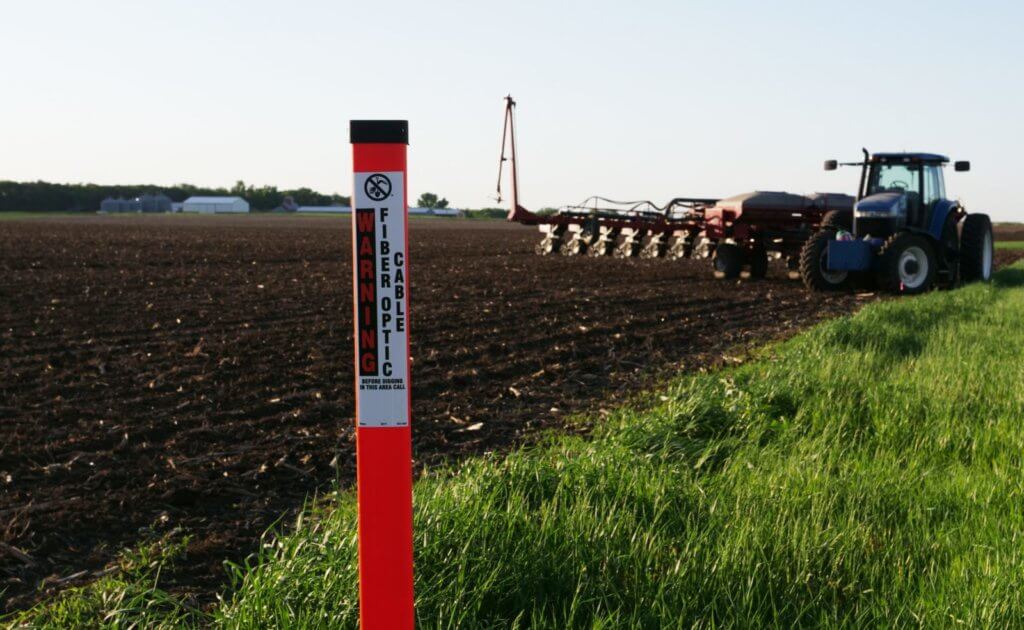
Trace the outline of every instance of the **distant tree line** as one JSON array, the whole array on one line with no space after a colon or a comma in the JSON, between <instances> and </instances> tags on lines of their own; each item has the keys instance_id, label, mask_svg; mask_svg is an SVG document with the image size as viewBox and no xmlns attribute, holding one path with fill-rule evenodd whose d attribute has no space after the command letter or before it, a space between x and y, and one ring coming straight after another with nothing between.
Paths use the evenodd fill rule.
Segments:
<instances>
[{"instance_id":1,"label":"distant tree line","mask_svg":"<svg viewBox=\"0 0 1024 630\"><path fill-rule=\"evenodd\" d=\"M508 209L504 208L489 207L487 208L473 209L464 211L467 218L482 219L504 219L508 213Z\"/></svg>"},{"instance_id":2,"label":"distant tree line","mask_svg":"<svg viewBox=\"0 0 1024 630\"><path fill-rule=\"evenodd\" d=\"M286 197L290 197L299 205L350 205L350 197L341 195L320 193L305 187L292 190L279 190L273 186L254 187L239 180L232 188L207 188L184 184L168 186L142 185L61 184L45 182L24 182L0 181L0 212L9 211L41 212L90 211L98 210L102 201L108 197L130 199L145 194L163 194L178 203L191 196L218 196L231 195L246 198L253 210L270 210L281 206Z\"/></svg>"},{"instance_id":3,"label":"distant tree line","mask_svg":"<svg viewBox=\"0 0 1024 630\"><path fill-rule=\"evenodd\" d=\"M282 206L286 198L290 196L297 206L350 205L350 197L336 194L324 194L305 187L291 190L280 190L273 186L254 187L238 180L231 188L212 188L183 184L168 186L136 185L59 184L40 181L34 182L0 181L0 212L12 211L29 212L92 212L98 210L102 201L108 197L130 199L146 194L164 194L173 201L180 202L192 196L240 196L247 200L253 210L272 210ZM443 209L449 206L448 199L426 191L417 200L417 207ZM468 218L505 218L507 208L466 209L463 214ZM553 212L553 209L543 209L542 213Z\"/></svg>"},{"instance_id":4,"label":"distant tree line","mask_svg":"<svg viewBox=\"0 0 1024 630\"><path fill-rule=\"evenodd\" d=\"M416 205L417 207L435 209L445 209L448 207L449 203L447 199L442 197L440 198L435 194L430 192L421 193Z\"/></svg>"},{"instance_id":5,"label":"distant tree line","mask_svg":"<svg viewBox=\"0 0 1024 630\"><path fill-rule=\"evenodd\" d=\"M298 206L307 206L350 205L350 197L336 194L324 194L305 187L291 190L279 190L273 186L255 187L251 185L247 186L240 179L227 194L245 198L255 210L268 210L280 207L286 197L290 197ZM195 194L211 194L209 193L191 193ZM223 191L215 194L225 194Z\"/></svg>"}]
</instances>

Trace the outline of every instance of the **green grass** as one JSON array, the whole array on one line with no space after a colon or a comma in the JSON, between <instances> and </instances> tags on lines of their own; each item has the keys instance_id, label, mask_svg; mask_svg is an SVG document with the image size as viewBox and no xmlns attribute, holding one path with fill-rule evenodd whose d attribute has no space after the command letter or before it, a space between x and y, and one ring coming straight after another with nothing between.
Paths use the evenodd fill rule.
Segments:
<instances>
[{"instance_id":1,"label":"green grass","mask_svg":"<svg viewBox=\"0 0 1024 630\"><path fill-rule=\"evenodd\" d=\"M421 628L788 626L1015 626L1024 616L1024 594L1019 587L1024 570L1024 361L1024 266L1001 271L993 284L870 305L856 316L833 321L765 351L746 365L718 372L681 377L643 407L616 411L589 439L562 436L505 457L483 457L425 475L415 487L417 613ZM234 627L355 627L357 620L355 509L351 493L341 493L335 506L307 510L294 533L265 546L249 566L234 566L232 594L207 617L172 608L170 621Z\"/></svg>"},{"instance_id":2,"label":"green grass","mask_svg":"<svg viewBox=\"0 0 1024 630\"><path fill-rule=\"evenodd\" d=\"M1024 249L1024 241L995 241L995 249L1007 249L1011 250L1016 249Z\"/></svg>"},{"instance_id":3,"label":"green grass","mask_svg":"<svg viewBox=\"0 0 1024 630\"><path fill-rule=\"evenodd\" d=\"M191 608L158 588L161 572L170 567L183 554L188 542L188 537L170 536L138 546L135 550L123 552L112 572L85 587L69 589L50 602L24 613L13 615L4 621L12 628L120 628L124 627L167 628L194 626L204 618L201 612Z\"/></svg>"}]
</instances>

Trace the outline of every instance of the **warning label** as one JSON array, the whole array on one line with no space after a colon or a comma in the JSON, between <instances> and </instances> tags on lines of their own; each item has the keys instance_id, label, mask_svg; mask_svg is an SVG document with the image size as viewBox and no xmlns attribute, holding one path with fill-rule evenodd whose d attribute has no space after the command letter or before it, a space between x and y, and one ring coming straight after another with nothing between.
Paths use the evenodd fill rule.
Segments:
<instances>
[{"instance_id":1,"label":"warning label","mask_svg":"<svg viewBox=\"0 0 1024 630\"><path fill-rule=\"evenodd\" d=\"M408 370L408 310L404 189L404 173L400 171L379 173L355 173L353 213L356 281L355 289L357 373L357 422L359 427L403 427L409 425Z\"/></svg>"}]
</instances>

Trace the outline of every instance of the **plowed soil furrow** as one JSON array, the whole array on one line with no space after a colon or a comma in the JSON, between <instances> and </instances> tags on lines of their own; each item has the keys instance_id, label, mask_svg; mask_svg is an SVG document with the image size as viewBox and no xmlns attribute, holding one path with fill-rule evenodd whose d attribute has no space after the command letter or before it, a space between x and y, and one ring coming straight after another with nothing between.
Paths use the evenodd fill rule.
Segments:
<instances>
[{"instance_id":1,"label":"plowed soil furrow","mask_svg":"<svg viewBox=\"0 0 1024 630\"><path fill-rule=\"evenodd\" d=\"M164 580L167 587L207 604L224 585L223 559L239 559L254 551L260 534L277 518L298 509L307 496L335 480L353 481L350 243L346 219L271 216L219 217L156 216L71 218L0 223L0 541L28 554L29 563L0 551L1 610L19 609L57 590L53 579L85 571L84 581L110 562L120 548L180 527L193 537L185 560ZM520 445L546 427L559 427L565 415L616 403L670 371L717 364L737 346L778 338L825 317L848 312L864 300L852 295L812 296L775 269L764 282L716 282L703 261L542 258L532 254L536 232L505 223L413 220L410 259L413 343L414 449L418 462L431 462Z\"/></svg>"}]
</instances>

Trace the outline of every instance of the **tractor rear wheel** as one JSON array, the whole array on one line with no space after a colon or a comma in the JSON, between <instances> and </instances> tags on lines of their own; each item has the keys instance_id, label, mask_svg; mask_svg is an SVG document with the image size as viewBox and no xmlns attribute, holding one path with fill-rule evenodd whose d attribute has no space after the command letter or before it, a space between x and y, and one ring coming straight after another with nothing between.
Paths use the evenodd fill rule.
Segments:
<instances>
[{"instance_id":1,"label":"tractor rear wheel","mask_svg":"<svg viewBox=\"0 0 1024 630\"><path fill-rule=\"evenodd\" d=\"M805 286L809 289L817 291L829 291L843 289L848 285L850 273L846 271L829 271L827 257L828 243L835 238L835 231L831 229L822 229L812 235L804 245L800 257L799 264L800 276Z\"/></svg>"},{"instance_id":2,"label":"tractor rear wheel","mask_svg":"<svg viewBox=\"0 0 1024 630\"><path fill-rule=\"evenodd\" d=\"M991 222L987 214L970 214L964 219L960 240L960 273L964 282L987 281L991 278L993 266L993 236Z\"/></svg>"},{"instance_id":3,"label":"tractor rear wheel","mask_svg":"<svg viewBox=\"0 0 1024 630\"><path fill-rule=\"evenodd\" d=\"M716 278L723 279L735 279L740 275L744 260L744 254L741 248L736 245L727 243L721 243L716 247L713 260L714 274Z\"/></svg>"},{"instance_id":4,"label":"tractor rear wheel","mask_svg":"<svg viewBox=\"0 0 1024 630\"><path fill-rule=\"evenodd\" d=\"M763 279L767 274L769 263L767 251L762 243L757 243L747 254L750 267L750 277L753 279Z\"/></svg>"},{"instance_id":5,"label":"tractor rear wheel","mask_svg":"<svg viewBox=\"0 0 1024 630\"><path fill-rule=\"evenodd\" d=\"M853 214L852 210L832 210L825 213L820 224L820 229L827 229L852 231L853 227Z\"/></svg>"},{"instance_id":6,"label":"tractor rear wheel","mask_svg":"<svg viewBox=\"0 0 1024 630\"><path fill-rule=\"evenodd\" d=\"M879 253L881 260L879 275L879 283L882 289L893 293L916 294L922 293L930 289L935 279L938 263L932 242L926 237L908 232L900 232L890 237L882 246Z\"/></svg>"}]
</instances>

